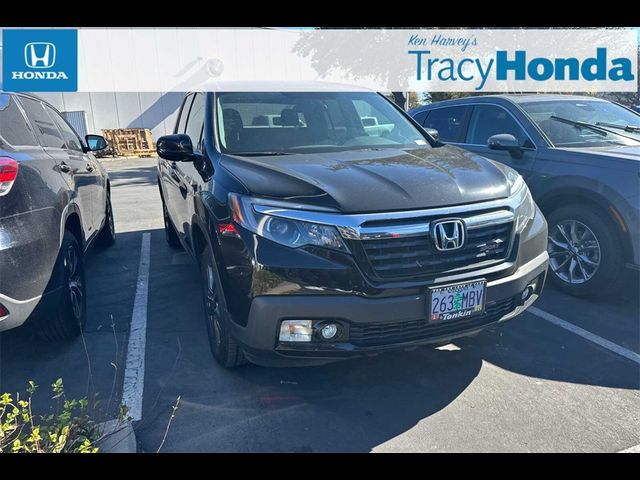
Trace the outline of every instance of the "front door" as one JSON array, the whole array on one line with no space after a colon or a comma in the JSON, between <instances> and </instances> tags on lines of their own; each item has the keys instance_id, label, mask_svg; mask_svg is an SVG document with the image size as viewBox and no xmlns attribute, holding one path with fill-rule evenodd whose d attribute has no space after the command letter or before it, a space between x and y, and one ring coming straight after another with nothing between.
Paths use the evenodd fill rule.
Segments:
<instances>
[{"instance_id":1,"label":"front door","mask_svg":"<svg viewBox=\"0 0 640 480\"><path fill-rule=\"evenodd\" d=\"M533 172L537 152L533 143L524 130L511 114L504 107L490 104L484 105L475 104L471 113L465 139L459 146L485 157L498 161L518 171L526 180ZM495 134L512 134L523 148L518 156L506 151L493 150L488 147L488 139Z\"/></svg>"},{"instance_id":2,"label":"front door","mask_svg":"<svg viewBox=\"0 0 640 480\"><path fill-rule=\"evenodd\" d=\"M185 227L183 222L186 217L185 213L188 190L184 180L184 176L180 164L183 163L159 158L159 170L160 180L162 184L165 203L167 209L171 220L179 237L183 240L185 239ZM194 95L190 94L185 99L181 108L174 134L185 133L188 115L190 110Z\"/></svg>"},{"instance_id":3,"label":"front door","mask_svg":"<svg viewBox=\"0 0 640 480\"><path fill-rule=\"evenodd\" d=\"M188 245L193 245L191 237L192 232L191 228L196 210L196 198L202 181L202 177L193 161L189 162L179 162L176 167L177 173L183 187L181 191L183 206L179 213L180 217L180 221L184 226L184 234ZM194 152L200 154L202 151L201 143L204 119L205 105L205 95L201 93L194 94L194 99L190 109L184 133L190 137Z\"/></svg>"}]
</instances>

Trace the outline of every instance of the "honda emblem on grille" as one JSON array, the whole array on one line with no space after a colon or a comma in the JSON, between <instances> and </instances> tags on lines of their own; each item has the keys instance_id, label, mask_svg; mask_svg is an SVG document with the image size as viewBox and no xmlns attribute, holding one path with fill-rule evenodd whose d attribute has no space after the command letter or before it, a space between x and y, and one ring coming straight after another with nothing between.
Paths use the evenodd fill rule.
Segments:
<instances>
[{"instance_id":1,"label":"honda emblem on grille","mask_svg":"<svg viewBox=\"0 0 640 480\"><path fill-rule=\"evenodd\" d=\"M447 251L459 249L464 245L465 239L465 226L462 220L458 219L450 219L437 222L433 225L433 236L436 249L440 251Z\"/></svg>"}]
</instances>

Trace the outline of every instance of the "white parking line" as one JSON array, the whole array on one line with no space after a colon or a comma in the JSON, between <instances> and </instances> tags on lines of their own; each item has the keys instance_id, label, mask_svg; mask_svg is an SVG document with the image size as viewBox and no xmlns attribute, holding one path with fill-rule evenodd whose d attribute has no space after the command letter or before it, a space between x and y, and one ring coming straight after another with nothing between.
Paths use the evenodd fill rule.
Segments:
<instances>
[{"instance_id":1,"label":"white parking line","mask_svg":"<svg viewBox=\"0 0 640 480\"><path fill-rule=\"evenodd\" d=\"M122 403L128 407L128 415L135 421L142 419L142 406L144 383L144 372L146 337L148 290L150 259L150 233L143 233L136 291L131 321L123 388Z\"/></svg>"},{"instance_id":2,"label":"white parking line","mask_svg":"<svg viewBox=\"0 0 640 480\"><path fill-rule=\"evenodd\" d=\"M557 317L552 314L535 307L529 307L527 311L555 325L565 329L584 338L589 341L630 360L640 365L640 355L619 345L612 342Z\"/></svg>"}]
</instances>

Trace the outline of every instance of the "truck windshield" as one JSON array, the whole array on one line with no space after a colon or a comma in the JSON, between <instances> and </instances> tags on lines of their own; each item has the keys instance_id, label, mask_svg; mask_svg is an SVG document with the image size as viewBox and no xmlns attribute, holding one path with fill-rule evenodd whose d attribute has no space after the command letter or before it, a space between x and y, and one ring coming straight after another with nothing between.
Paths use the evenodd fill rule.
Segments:
<instances>
[{"instance_id":1,"label":"truck windshield","mask_svg":"<svg viewBox=\"0 0 640 480\"><path fill-rule=\"evenodd\" d=\"M360 149L406 148L430 148L425 135L399 112L383 97L374 93L321 92L245 93L217 93L216 107L218 139L223 152L233 154L262 155L326 152Z\"/></svg>"}]
</instances>

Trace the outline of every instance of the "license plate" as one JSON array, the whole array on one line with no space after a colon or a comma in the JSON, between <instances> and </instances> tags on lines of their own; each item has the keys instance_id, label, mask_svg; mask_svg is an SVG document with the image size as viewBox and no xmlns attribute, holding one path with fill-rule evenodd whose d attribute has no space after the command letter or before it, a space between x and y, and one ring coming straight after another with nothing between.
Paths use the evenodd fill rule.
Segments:
<instances>
[{"instance_id":1,"label":"license plate","mask_svg":"<svg viewBox=\"0 0 640 480\"><path fill-rule=\"evenodd\" d=\"M480 280L471 282L438 287L430 288L430 296L429 319L433 322L455 320L483 314L485 307L486 280Z\"/></svg>"}]
</instances>

